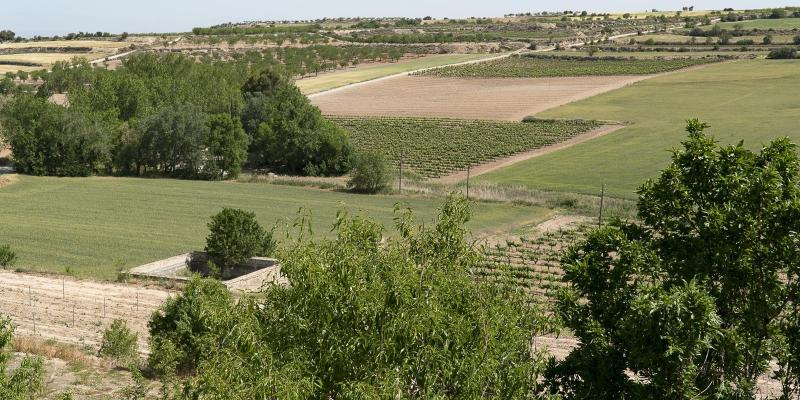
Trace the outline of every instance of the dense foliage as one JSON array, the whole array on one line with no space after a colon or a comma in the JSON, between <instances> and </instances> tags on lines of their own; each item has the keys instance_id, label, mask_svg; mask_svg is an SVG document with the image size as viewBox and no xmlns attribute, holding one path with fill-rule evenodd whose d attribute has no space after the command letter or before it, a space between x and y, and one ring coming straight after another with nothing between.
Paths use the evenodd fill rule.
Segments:
<instances>
[{"instance_id":1,"label":"dense foliage","mask_svg":"<svg viewBox=\"0 0 800 400\"><path fill-rule=\"evenodd\" d=\"M14 328L9 319L0 317L0 398L10 400L31 400L35 399L44 386L44 365L43 360L39 357L27 357L23 358L18 367L11 373L7 373L9 354L6 350L12 339Z\"/></svg>"},{"instance_id":2,"label":"dense foliage","mask_svg":"<svg viewBox=\"0 0 800 400\"><path fill-rule=\"evenodd\" d=\"M797 229L800 224L800 166L796 147L786 139L775 140L755 154L740 145L721 147L702 131L708 126L693 119L686 128L691 134L681 150L675 150L672 162L657 179L649 181L639 189L639 224L618 222L591 233L586 241L569 249L562 261L568 288L559 295L557 314L579 339L579 346L561 363L550 369L548 378L553 390L572 398L616 399L625 398L723 398L754 399L759 377L772 372L783 385L785 400L800 395L799 331L800 257Z\"/></svg>"},{"instance_id":3,"label":"dense foliage","mask_svg":"<svg viewBox=\"0 0 800 400\"><path fill-rule=\"evenodd\" d=\"M719 59L711 58L635 59L615 57L586 57L552 56L534 55L536 56L514 56L478 63L441 67L418 72L417 75L444 77L471 78L523 78L546 77L590 76L619 75L639 75L665 72L717 61Z\"/></svg>"},{"instance_id":4,"label":"dense foliage","mask_svg":"<svg viewBox=\"0 0 800 400\"><path fill-rule=\"evenodd\" d=\"M436 177L464 169L469 165L477 165L493 159L561 142L599 126L596 121L531 120L527 122L502 122L498 121L392 117L381 118L361 117L331 117L332 120L349 131L354 145L361 151L375 151L383 154L397 167L402 159L404 166L424 176Z\"/></svg>"},{"instance_id":5,"label":"dense foliage","mask_svg":"<svg viewBox=\"0 0 800 400\"><path fill-rule=\"evenodd\" d=\"M5 268L12 267L16 259L16 253L11 249L10 245L2 244L0 247L0 267Z\"/></svg>"},{"instance_id":6,"label":"dense foliage","mask_svg":"<svg viewBox=\"0 0 800 400\"><path fill-rule=\"evenodd\" d=\"M325 120L282 72L244 63L200 62L182 55L161 55L145 53L131 56L115 71L91 67L85 60L57 64L45 75L36 95L19 92L1 109L4 140L14 149L14 160L20 172L37 175L80 176L95 174L156 175L206 179L235 178L249 159L253 168L269 168L281 172L314 175L342 174L350 168L350 148L346 134ZM55 93L68 93L68 107L48 103L47 98ZM275 83L270 88L258 86L267 81Z\"/></svg>"},{"instance_id":7,"label":"dense foliage","mask_svg":"<svg viewBox=\"0 0 800 400\"><path fill-rule=\"evenodd\" d=\"M364 193L377 193L387 188L392 175L389 164L385 157L382 153L374 152L366 152L358 155L355 159L353 170L347 185L353 191Z\"/></svg>"},{"instance_id":8,"label":"dense foliage","mask_svg":"<svg viewBox=\"0 0 800 400\"><path fill-rule=\"evenodd\" d=\"M223 276L226 270L253 257L265 257L271 255L275 248L275 243L272 236L272 232L266 231L258 222L254 213L238 209L225 208L211 218L208 227L210 232L206 240L206 250L218 267L222 268Z\"/></svg>"},{"instance_id":9,"label":"dense foliage","mask_svg":"<svg viewBox=\"0 0 800 400\"><path fill-rule=\"evenodd\" d=\"M112 325L103 332L100 348L98 353L102 356L111 358L119 362L125 363L135 361L138 356L138 335L130 330L125 320L117 319L112 322Z\"/></svg>"},{"instance_id":10,"label":"dense foliage","mask_svg":"<svg viewBox=\"0 0 800 400\"><path fill-rule=\"evenodd\" d=\"M793 59L797 58L797 49L790 47L782 47L771 50L767 57L767 58L772 59Z\"/></svg>"},{"instance_id":11,"label":"dense foliage","mask_svg":"<svg viewBox=\"0 0 800 400\"><path fill-rule=\"evenodd\" d=\"M293 399L320 398L533 398L543 360L531 351L531 338L547 328L546 320L526 303L524 293L498 282L476 281L468 271L482 259L479 252L466 242L464 224L469 218L468 204L462 199L452 198L445 203L436 225L417 229L409 212L397 216L398 235L384 240L381 227L371 220L339 214L335 239L312 243L307 240L305 227L281 254L282 272L288 280L288 285L266 287L259 297L245 298L237 306L228 301L221 284L195 280L180 297L172 300L151 326L164 326L153 333L156 341L178 327L180 332L196 330L204 342L175 341L178 353L190 349L199 353L196 373L180 392L186 398L270 398ZM215 287L220 293L198 293L198 287ZM178 303L185 312L175 313Z\"/></svg>"}]
</instances>

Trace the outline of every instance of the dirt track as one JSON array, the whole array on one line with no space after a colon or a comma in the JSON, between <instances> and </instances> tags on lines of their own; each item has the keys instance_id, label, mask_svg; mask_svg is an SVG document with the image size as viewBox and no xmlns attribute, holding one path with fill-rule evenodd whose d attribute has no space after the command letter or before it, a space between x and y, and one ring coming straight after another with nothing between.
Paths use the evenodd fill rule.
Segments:
<instances>
[{"instance_id":1,"label":"dirt track","mask_svg":"<svg viewBox=\"0 0 800 400\"><path fill-rule=\"evenodd\" d=\"M131 329L138 333L140 350L147 351L147 322L150 316L172 293L165 290L146 288L129 285L76 280L69 278L51 277L1 271L0 276L0 315L10 317L17 327L17 333L29 336L37 336L62 342L96 346L101 339L103 330L111 324L114 319L125 319Z\"/></svg>"}]
</instances>

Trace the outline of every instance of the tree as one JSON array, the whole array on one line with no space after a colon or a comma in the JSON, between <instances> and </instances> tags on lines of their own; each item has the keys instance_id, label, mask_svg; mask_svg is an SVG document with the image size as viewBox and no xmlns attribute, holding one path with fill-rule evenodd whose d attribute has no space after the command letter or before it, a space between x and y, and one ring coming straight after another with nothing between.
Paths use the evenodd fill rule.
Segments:
<instances>
[{"instance_id":1,"label":"tree","mask_svg":"<svg viewBox=\"0 0 800 400\"><path fill-rule=\"evenodd\" d=\"M778 360L777 376L784 382L786 399L798 391L798 353L800 341L798 319L800 284L800 249L795 231L800 221L800 163L795 146L786 139L774 140L757 154L744 148L743 144L721 147L703 131L709 126L693 119L687 125L689 137L673 155L672 162L656 180L647 181L639 190L638 224L617 222L592 232L587 240L570 248L562 260L567 288L558 295L557 314L580 340L577 348L547 373L552 390L573 398L655 398L688 399L701 395L708 398L755 398L756 380L770 370L770 361Z\"/></svg>"},{"instance_id":2,"label":"tree","mask_svg":"<svg viewBox=\"0 0 800 400\"><path fill-rule=\"evenodd\" d=\"M785 18L786 16L786 10L782 9L773 9L770 14L769 17L771 19L778 19Z\"/></svg>"},{"instance_id":3,"label":"tree","mask_svg":"<svg viewBox=\"0 0 800 400\"><path fill-rule=\"evenodd\" d=\"M278 172L316 176L337 175L345 173L350 169L352 149L346 132L321 116L319 109L312 105L293 83L277 71L268 70L256 77L250 78L242 89L245 94L246 102L242 117L244 128L250 137L250 163L253 167L262 168L266 167Z\"/></svg>"},{"instance_id":4,"label":"tree","mask_svg":"<svg viewBox=\"0 0 800 400\"><path fill-rule=\"evenodd\" d=\"M228 178L237 178L241 171L243 165L247 159L249 139L243 129L239 118L234 118L227 114L217 114L209 117L209 134L206 143L211 161L207 164L208 169L205 174L219 179Z\"/></svg>"},{"instance_id":5,"label":"tree","mask_svg":"<svg viewBox=\"0 0 800 400\"><path fill-rule=\"evenodd\" d=\"M793 44L798 45L800 45L800 35L798 35L793 37Z\"/></svg>"},{"instance_id":6,"label":"tree","mask_svg":"<svg viewBox=\"0 0 800 400\"><path fill-rule=\"evenodd\" d=\"M14 32L9 30L0 30L0 42L10 41L14 40L15 36L16 36Z\"/></svg>"},{"instance_id":7,"label":"tree","mask_svg":"<svg viewBox=\"0 0 800 400\"><path fill-rule=\"evenodd\" d=\"M772 44L773 40L773 39L772 35L768 35L764 37L762 41L763 44L766 45Z\"/></svg>"},{"instance_id":8,"label":"tree","mask_svg":"<svg viewBox=\"0 0 800 400\"><path fill-rule=\"evenodd\" d=\"M162 174L183 177L197 177L206 165L207 159L205 152L206 142L209 136L208 116L195 106L188 105L173 107L165 107L155 114L142 120L137 126L139 142L140 165Z\"/></svg>"},{"instance_id":9,"label":"tree","mask_svg":"<svg viewBox=\"0 0 800 400\"><path fill-rule=\"evenodd\" d=\"M367 152L359 155L355 158L354 167L351 173L351 177L347 184L349 188L355 191L365 193L376 193L382 191L388 186L391 176L388 163L383 154L375 152Z\"/></svg>"},{"instance_id":10,"label":"tree","mask_svg":"<svg viewBox=\"0 0 800 400\"><path fill-rule=\"evenodd\" d=\"M212 216L208 226L210 233L206 240L206 250L218 266L222 268L224 276L226 270L255 256L263 257L271 255L275 247L271 232L266 231L258 222L254 213L238 209L225 208L217 214Z\"/></svg>"},{"instance_id":11,"label":"tree","mask_svg":"<svg viewBox=\"0 0 800 400\"><path fill-rule=\"evenodd\" d=\"M218 336L205 347L195 375L188 379L181 392L187 398L534 398L540 388L537 380L545 362L542 355L531 351L531 339L549 328L546 319L517 286L498 281L477 280L469 271L482 263L482 254L467 241L464 223L470 219L469 205L463 198L455 197L444 203L435 225L417 228L409 211L397 216L398 233L384 238L381 226L370 220L339 213L333 239L312 242L303 234L280 253L282 271L289 284L269 286L257 297L246 298L222 312L207 307L190 314L206 316L207 322L181 326L219 327Z\"/></svg>"},{"instance_id":12,"label":"tree","mask_svg":"<svg viewBox=\"0 0 800 400\"><path fill-rule=\"evenodd\" d=\"M733 36L730 32L726 30L722 30L722 31L719 36L719 43L725 45L729 44Z\"/></svg>"},{"instance_id":13,"label":"tree","mask_svg":"<svg viewBox=\"0 0 800 400\"><path fill-rule=\"evenodd\" d=\"M119 362L127 363L135 361L138 357L138 348L137 350L138 335L129 329L125 320L119 319L115 319L110 327L104 330L99 351L100 356L109 357Z\"/></svg>"}]
</instances>

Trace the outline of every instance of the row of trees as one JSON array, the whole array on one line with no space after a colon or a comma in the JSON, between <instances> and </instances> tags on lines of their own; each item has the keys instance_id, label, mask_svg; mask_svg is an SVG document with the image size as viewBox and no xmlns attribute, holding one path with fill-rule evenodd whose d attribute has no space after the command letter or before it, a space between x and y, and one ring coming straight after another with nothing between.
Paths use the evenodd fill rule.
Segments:
<instances>
[{"instance_id":1,"label":"row of trees","mask_svg":"<svg viewBox=\"0 0 800 400\"><path fill-rule=\"evenodd\" d=\"M242 63L198 62L182 55L139 54L129 57L117 71L94 68L84 60L57 64L52 71L43 76L44 82L35 93L18 92L2 108L3 136L14 152L14 160L20 172L38 175L81 176L93 174L155 175L205 179L218 179L237 176L243 166L285 173L311 175L336 175L349 171L352 152L346 132L324 119L317 108L311 105L283 72L273 68L260 68ZM46 101L53 93L68 93L69 107L63 107Z\"/></svg>"},{"instance_id":2,"label":"row of trees","mask_svg":"<svg viewBox=\"0 0 800 400\"><path fill-rule=\"evenodd\" d=\"M567 285L558 295L553 320L528 303L528 298L512 279L477 280L470 271L482 265L482 252L466 241L464 223L469 220L468 204L459 196L447 199L434 226L418 228L409 212L398 208L397 233L385 239L382 227L367 219L339 214L333 240L309 241L307 219L297 222L299 233L277 252L288 285L266 287L259 296L236 301L220 282L195 278L180 296L170 299L151 319L151 368L168 377L181 370L189 375L175 392L179 398L323 398L694 399L698 398L757 399L759 379L767 375L780 384L780 400L800 397L800 244L796 233L800 222L800 164L796 147L786 139L773 141L756 154L740 145L721 147L704 132L708 125L692 119L687 126L690 136L658 178L647 182L639 189L638 223L616 221L589 234L588 239L569 248L562 260ZM535 336L556 330L558 323L575 333L579 343L562 362L531 349Z\"/></svg>"}]
</instances>

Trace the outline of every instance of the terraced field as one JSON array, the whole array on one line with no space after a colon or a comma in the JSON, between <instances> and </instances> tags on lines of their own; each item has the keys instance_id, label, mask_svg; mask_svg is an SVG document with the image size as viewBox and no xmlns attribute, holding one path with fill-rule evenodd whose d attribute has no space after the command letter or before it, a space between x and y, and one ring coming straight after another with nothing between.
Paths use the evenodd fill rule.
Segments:
<instances>
[{"instance_id":1,"label":"terraced field","mask_svg":"<svg viewBox=\"0 0 800 400\"><path fill-rule=\"evenodd\" d=\"M390 118L331 117L333 121L349 131L356 150L377 151L383 153L397 166L402 159L405 166L426 177L438 177L456 171L464 169L469 165L477 165L495 159L561 142L600 126L596 121L537 120L529 122L501 122L497 121L421 118Z\"/></svg>"},{"instance_id":2,"label":"terraced field","mask_svg":"<svg viewBox=\"0 0 800 400\"><path fill-rule=\"evenodd\" d=\"M556 56L528 55L526 56L516 56L480 63L455 66L448 66L420 72L416 75L452 78L529 78L552 77L631 75L646 75L672 71L717 61L712 58L693 58L660 60L652 59L636 59L608 57L598 58Z\"/></svg>"}]
</instances>

